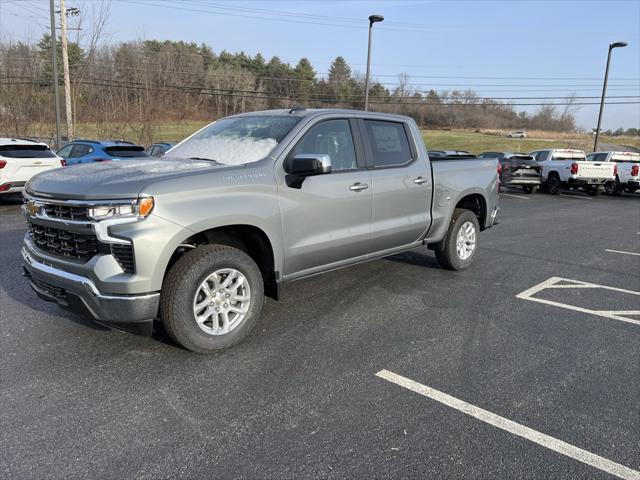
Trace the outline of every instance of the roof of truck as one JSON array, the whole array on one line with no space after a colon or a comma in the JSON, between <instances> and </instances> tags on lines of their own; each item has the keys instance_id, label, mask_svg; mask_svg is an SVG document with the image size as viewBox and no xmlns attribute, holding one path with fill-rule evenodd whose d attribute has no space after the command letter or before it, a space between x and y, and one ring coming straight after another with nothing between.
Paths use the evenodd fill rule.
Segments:
<instances>
[{"instance_id":1,"label":"roof of truck","mask_svg":"<svg viewBox=\"0 0 640 480\"><path fill-rule=\"evenodd\" d=\"M236 117L262 115L283 115L305 117L318 116L328 114L340 114L351 115L356 114L374 117L378 116L388 118L405 121L411 119L411 117L400 115L381 112L377 112L349 109L308 109L300 107L296 107L289 109L279 109L248 112L231 116Z\"/></svg>"}]
</instances>

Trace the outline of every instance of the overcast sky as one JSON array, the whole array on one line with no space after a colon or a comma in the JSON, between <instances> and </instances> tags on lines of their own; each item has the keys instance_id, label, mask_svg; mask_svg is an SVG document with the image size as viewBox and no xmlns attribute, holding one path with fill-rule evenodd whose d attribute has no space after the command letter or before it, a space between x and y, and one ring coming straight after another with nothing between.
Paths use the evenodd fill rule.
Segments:
<instances>
[{"instance_id":1,"label":"overcast sky","mask_svg":"<svg viewBox=\"0 0 640 480\"><path fill-rule=\"evenodd\" d=\"M559 102L572 93L585 98L578 101L597 103L601 90L608 44L615 41L628 41L628 48L614 50L610 77L609 102L640 102L640 0L600 1L596 0L566 1L558 0L446 1L399 0L391 1L351 0L112 0L110 4L108 31L112 42L139 39L168 39L207 43L216 51L244 52L253 55L259 52L268 58L275 55L293 64L302 57L309 58L320 75L326 73L330 61L339 55L344 56L356 72L365 72L368 14L384 14L385 22L375 25L372 64L372 76L392 87L399 73L408 73L410 83L426 90L472 89L485 97L536 97L511 101L515 103L540 103L539 97L559 97L547 101ZM40 37L49 23L47 0L0 0L0 36L5 40L34 40ZM606 105L603 123L605 129L640 127L640 104ZM588 129L596 126L598 105L581 107L576 114L579 126ZM99 0L67 1L67 6L76 6L89 13ZM537 107L516 107L531 110Z\"/></svg>"}]
</instances>

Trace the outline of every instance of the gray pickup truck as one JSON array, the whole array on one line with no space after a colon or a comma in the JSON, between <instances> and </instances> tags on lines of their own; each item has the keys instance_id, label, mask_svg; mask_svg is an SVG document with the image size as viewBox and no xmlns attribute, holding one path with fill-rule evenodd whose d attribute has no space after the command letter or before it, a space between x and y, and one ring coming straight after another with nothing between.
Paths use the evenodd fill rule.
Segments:
<instances>
[{"instance_id":1,"label":"gray pickup truck","mask_svg":"<svg viewBox=\"0 0 640 480\"><path fill-rule=\"evenodd\" d=\"M206 353L230 347L246 336L258 320L265 295L276 298L279 284L425 245L434 250L440 266L455 270L467 268L478 254L478 233L494 224L498 208L496 159L430 159L417 126L409 117L357 111L291 109L235 115L210 124L171 149L166 157L72 166L36 175L25 187L23 211L29 226L22 250L24 272L37 296L69 310L89 312L95 320L115 326L127 324L149 329L157 318L175 341L191 351Z\"/></svg>"}]
</instances>

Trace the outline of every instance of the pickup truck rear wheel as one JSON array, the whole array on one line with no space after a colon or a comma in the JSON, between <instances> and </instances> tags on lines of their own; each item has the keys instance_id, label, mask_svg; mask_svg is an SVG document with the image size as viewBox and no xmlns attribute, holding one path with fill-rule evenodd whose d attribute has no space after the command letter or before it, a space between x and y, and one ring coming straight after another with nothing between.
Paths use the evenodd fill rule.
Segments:
<instances>
[{"instance_id":1,"label":"pickup truck rear wheel","mask_svg":"<svg viewBox=\"0 0 640 480\"><path fill-rule=\"evenodd\" d=\"M478 250L478 236L480 229L477 217L473 212L465 209L455 209L445 238L435 249L436 259L441 267L452 270L462 270L468 268L477 254Z\"/></svg>"},{"instance_id":2,"label":"pickup truck rear wheel","mask_svg":"<svg viewBox=\"0 0 640 480\"><path fill-rule=\"evenodd\" d=\"M606 182L604 186L604 190L607 195L614 196L620 196L622 193L622 188L620 182L618 178L616 178L616 179L612 181Z\"/></svg>"},{"instance_id":3,"label":"pickup truck rear wheel","mask_svg":"<svg viewBox=\"0 0 640 480\"><path fill-rule=\"evenodd\" d=\"M250 256L241 250L224 245L205 245L188 252L175 263L166 276L161 293L161 317L164 328L175 341L186 349L199 353L209 353L231 347L246 337L257 322L264 300L263 280L259 268Z\"/></svg>"}]
</instances>

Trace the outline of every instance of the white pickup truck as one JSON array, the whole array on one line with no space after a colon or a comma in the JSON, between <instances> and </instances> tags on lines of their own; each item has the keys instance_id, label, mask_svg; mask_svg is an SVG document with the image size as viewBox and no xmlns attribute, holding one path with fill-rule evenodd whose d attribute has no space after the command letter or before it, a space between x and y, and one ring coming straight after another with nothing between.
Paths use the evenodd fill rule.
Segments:
<instances>
[{"instance_id":1,"label":"white pickup truck","mask_svg":"<svg viewBox=\"0 0 640 480\"><path fill-rule=\"evenodd\" d=\"M594 162L612 162L616 164L617 168L617 175L615 179L605 184L605 192L609 195L620 196L623 190L628 192L633 193L640 188L640 153L632 152L604 151L602 152L595 152L587 155L587 160Z\"/></svg>"},{"instance_id":2,"label":"white pickup truck","mask_svg":"<svg viewBox=\"0 0 640 480\"><path fill-rule=\"evenodd\" d=\"M603 190L606 183L612 181L616 178L616 163L587 161L584 151L572 149L545 149L532 152L528 155L532 155L542 168L542 190L552 194L557 194L563 188L571 188L575 189L582 188L591 196L598 195Z\"/></svg>"}]
</instances>

